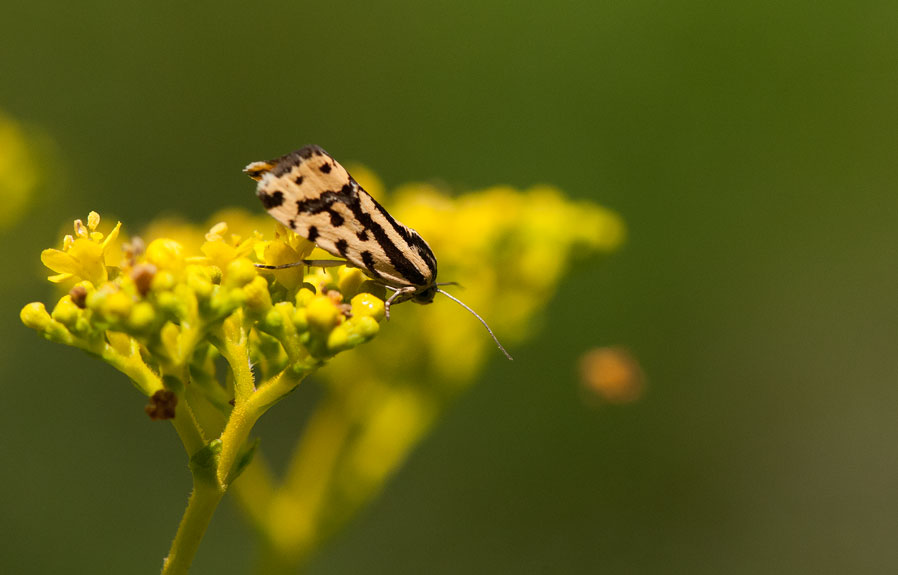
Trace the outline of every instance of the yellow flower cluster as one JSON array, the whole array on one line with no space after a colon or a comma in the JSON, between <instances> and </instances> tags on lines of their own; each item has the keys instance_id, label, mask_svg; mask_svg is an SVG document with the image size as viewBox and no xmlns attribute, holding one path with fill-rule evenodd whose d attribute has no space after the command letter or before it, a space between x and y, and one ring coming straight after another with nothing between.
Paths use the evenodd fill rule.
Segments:
<instances>
[{"instance_id":1,"label":"yellow flower cluster","mask_svg":"<svg viewBox=\"0 0 898 575\"><path fill-rule=\"evenodd\" d=\"M169 220L156 221L138 238L119 246L120 224L104 234L95 212L63 240L62 249L45 250L41 259L55 274L49 279L68 289L49 314L40 302L26 305L21 320L47 338L93 352L129 376L151 400L146 412L156 419L171 418L191 458L196 485L215 484L218 498L240 472L243 478L231 486L243 510L264 540L262 564L290 571L374 497L455 396L473 381L488 359L502 357L479 322L447 297L437 294L434 305L395 308L388 329L383 329L385 290L354 268L258 270L255 261L274 265L332 257L274 222L260 210L255 217L237 209L218 213L205 227ZM513 345L525 339L576 256L611 252L624 240L624 226L618 215L590 202L572 202L551 186L537 186L524 192L501 186L453 198L432 185L414 184L396 190L387 204L396 219L413 226L428 242L439 261L439 281L463 284L445 287L483 315L501 340ZM247 439L253 424L262 413L326 361L329 365L319 373L324 390L297 445L285 476L279 480ZM381 200L384 187L370 171L353 166L358 181ZM172 551L190 543L190 505ZM266 241L258 231L274 226L274 238ZM227 374L218 373L220 356L226 360ZM379 333L376 343L357 347Z\"/></svg>"},{"instance_id":2,"label":"yellow flower cluster","mask_svg":"<svg viewBox=\"0 0 898 575\"><path fill-rule=\"evenodd\" d=\"M43 263L55 273L47 279L70 288L49 314L41 302L30 303L21 312L22 321L49 339L77 347L100 356L130 377L148 397L166 386L165 375L180 381L179 389L192 380L212 381L215 355L233 355L231 338L244 339L246 358L231 357L236 363L259 362L263 382L288 368L304 374L338 352L365 342L378 332L384 302L371 294L359 292L363 282L344 282L336 275L320 274L304 277L302 266L261 275L252 260L274 264L294 262L308 255L314 245L279 226L272 241L266 241L254 230L244 236L229 232L228 223L218 222L192 246L168 237L158 237L145 246L139 237L120 247L121 222L107 233L100 232L100 215L91 211L85 224L79 219L74 221L74 233L64 237L61 249L46 249L41 256ZM225 407L223 381L218 387L204 386L210 402Z\"/></svg>"}]
</instances>

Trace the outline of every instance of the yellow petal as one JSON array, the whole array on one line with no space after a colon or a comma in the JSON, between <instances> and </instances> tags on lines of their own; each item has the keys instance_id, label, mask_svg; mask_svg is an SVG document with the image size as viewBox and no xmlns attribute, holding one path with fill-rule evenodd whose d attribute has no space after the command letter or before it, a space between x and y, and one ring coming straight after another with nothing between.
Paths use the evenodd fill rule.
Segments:
<instances>
[{"instance_id":1,"label":"yellow petal","mask_svg":"<svg viewBox=\"0 0 898 575\"><path fill-rule=\"evenodd\" d=\"M81 269L78 263L69 253L55 249L44 249L41 254L41 261L45 266L55 272L62 274L70 274L75 273Z\"/></svg>"},{"instance_id":2,"label":"yellow petal","mask_svg":"<svg viewBox=\"0 0 898 575\"><path fill-rule=\"evenodd\" d=\"M103 242L102 246L105 252L108 247L112 242L116 240L119 234L122 225L121 222L117 222L116 226L114 228L108 235Z\"/></svg>"},{"instance_id":3,"label":"yellow petal","mask_svg":"<svg viewBox=\"0 0 898 575\"><path fill-rule=\"evenodd\" d=\"M237 250L232 246L221 240L216 241L207 241L200 247L203 254L208 257L211 263L221 269L226 269L227 265L236 259L237 255Z\"/></svg>"},{"instance_id":4,"label":"yellow petal","mask_svg":"<svg viewBox=\"0 0 898 575\"><path fill-rule=\"evenodd\" d=\"M246 239L239 243L236 247L237 257L246 257L253 253L254 246L257 242L258 238L254 236Z\"/></svg>"}]
</instances>

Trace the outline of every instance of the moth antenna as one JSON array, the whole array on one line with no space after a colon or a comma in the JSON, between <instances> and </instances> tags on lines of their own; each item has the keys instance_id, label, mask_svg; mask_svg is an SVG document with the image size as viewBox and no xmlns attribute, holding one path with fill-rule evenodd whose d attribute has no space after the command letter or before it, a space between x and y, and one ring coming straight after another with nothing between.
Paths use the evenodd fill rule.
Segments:
<instances>
[{"instance_id":1,"label":"moth antenna","mask_svg":"<svg viewBox=\"0 0 898 575\"><path fill-rule=\"evenodd\" d=\"M457 303L468 311L479 320L489 333L498 347L507 358L509 360L513 361L513 357L506 351L484 319L471 308L461 301L447 292L440 289L435 290L446 296Z\"/></svg>"},{"instance_id":2,"label":"moth antenna","mask_svg":"<svg viewBox=\"0 0 898 575\"><path fill-rule=\"evenodd\" d=\"M458 282L452 281L450 282L441 282L434 284L437 286L446 286L450 285L458 287L461 289L465 289L463 285Z\"/></svg>"}]
</instances>

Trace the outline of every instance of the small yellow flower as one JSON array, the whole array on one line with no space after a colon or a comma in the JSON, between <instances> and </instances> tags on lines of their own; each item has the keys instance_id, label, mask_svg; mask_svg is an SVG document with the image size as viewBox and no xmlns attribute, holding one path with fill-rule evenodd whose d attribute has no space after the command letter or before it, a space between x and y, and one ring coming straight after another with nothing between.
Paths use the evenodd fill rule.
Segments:
<instances>
[{"instance_id":1,"label":"small yellow flower","mask_svg":"<svg viewBox=\"0 0 898 575\"><path fill-rule=\"evenodd\" d=\"M145 255L147 262L153 265L159 270L166 270L178 274L182 271L186 263L185 258L185 251L183 246L175 240L164 238L154 239L147 247Z\"/></svg>"},{"instance_id":2,"label":"small yellow flower","mask_svg":"<svg viewBox=\"0 0 898 575\"><path fill-rule=\"evenodd\" d=\"M47 249L42 252L41 259L45 266L58 273L47 278L54 283L61 283L71 279L88 281L96 286L106 281L108 277L106 254L119 235L121 222L117 223L113 230L106 236L96 230L101 220L99 214L91 212L88 217L88 224L86 228L81 220L75 220L74 225L76 237L66 236L63 250Z\"/></svg>"},{"instance_id":3,"label":"small yellow flower","mask_svg":"<svg viewBox=\"0 0 898 575\"><path fill-rule=\"evenodd\" d=\"M200 248L211 264L222 270L226 269L229 263L239 258L249 257L253 252L255 244L260 240L258 234L254 234L244 239L236 234L228 234L228 223L220 222L214 225L205 236L205 241Z\"/></svg>"}]
</instances>

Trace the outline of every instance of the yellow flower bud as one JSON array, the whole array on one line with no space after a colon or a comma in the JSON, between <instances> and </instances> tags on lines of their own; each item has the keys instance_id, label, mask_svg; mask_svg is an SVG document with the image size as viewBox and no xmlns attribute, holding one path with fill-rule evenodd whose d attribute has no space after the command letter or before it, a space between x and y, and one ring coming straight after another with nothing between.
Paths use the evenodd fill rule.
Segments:
<instances>
[{"instance_id":1,"label":"yellow flower bud","mask_svg":"<svg viewBox=\"0 0 898 575\"><path fill-rule=\"evenodd\" d=\"M82 310L74 303L69 295L67 295L62 297L54 308L51 317L57 321L70 328L75 324Z\"/></svg>"},{"instance_id":2,"label":"yellow flower bud","mask_svg":"<svg viewBox=\"0 0 898 575\"><path fill-rule=\"evenodd\" d=\"M146 249L146 259L155 266L160 269L169 270L176 272L180 271L184 265L184 248L177 242L170 239L163 238L152 241Z\"/></svg>"},{"instance_id":3,"label":"yellow flower bud","mask_svg":"<svg viewBox=\"0 0 898 575\"><path fill-rule=\"evenodd\" d=\"M200 268L191 266L187 281L188 287L200 298L208 298L211 294L213 290L213 284Z\"/></svg>"},{"instance_id":4,"label":"yellow flower bud","mask_svg":"<svg viewBox=\"0 0 898 575\"><path fill-rule=\"evenodd\" d=\"M248 258L240 258L228 264L224 277L224 285L238 287L242 287L254 280L257 275L256 269L253 263Z\"/></svg>"},{"instance_id":5,"label":"yellow flower bud","mask_svg":"<svg viewBox=\"0 0 898 575\"><path fill-rule=\"evenodd\" d=\"M173 289L177 281L175 275L171 272L167 270L161 270L156 273L151 282L151 289L156 292L169 291Z\"/></svg>"},{"instance_id":6,"label":"yellow flower bud","mask_svg":"<svg viewBox=\"0 0 898 575\"><path fill-rule=\"evenodd\" d=\"M266 280L262 276L257 276L254 280L245 286L243 290L246 295L246 306L248 310L260 313L265 311L272 307L271 297Z\"/></svg>"},{"instance_id":7,"label":"yellow flower bud","mask_svg":"<svg viewBox=\"0 0 898 575\"><path fill-rule=\"evenodd\" d=\"M368 293L359 293L351 299L352 313L353 317L371 317L377 322L382 321L385 316L385 309L384 302L380 299Z\"/></svg>"},{"instance_id":8,"label":"yellow flower bud","mask_svg":"<svg viewBox=\"0 0 898 575\"><path fill-rule=\"evenodd\" d=\"M293 324L295 329L299 332L303 332L308 329L308 318L306 309L295 309L292 319Z\"/></svg>"},{"instance_id":9,"label":"yellow flower bud","mask_svg":"<svg viewBox=\"0 0 898 575\"><path fill-rule=\"evenodd\" d=\"M133 302L130 296L121 291L116 291L108 295L104 303L99 311L108 316L113 316L119 318L126 318L130 313L132 308Z\"/></svg>"},{"instance_id":10,"label":"yellow flower bud","mask_svg":"<svg viewBox=\"0 0 898 575\"><path fill-rule=\"evenodd\" d=\"M340 311L331 298L323 295L318 295L311 299L306 307L309 324L312 328L324 331L328 331L334 328L339 323L341 315Z\"/></svg>"},{"instance_id":11,"label":"yellow flower bud","mask_svg":"<svg viewBox=\"0 0 898 575\"><path fill-rule=\"evenodd\" d=\"M338 271L338 280L337 284L340 291L346 296L357 294L361 284L368 278L358 268L352 267L341 267Z\"/></svg>"},{"instance_id":12,"label":"yellow flower bud","mask_svg":"<svg viewBox=\"0 0 898 575\"><path fill-rule=\"evenodd\" d=\"M158 308L161 310L179 317L183 315L184 304L172 291L166 291L159 294L156 299Z\"/></svg>"},{"instance_id":13,"label":"yellow flower bud","mask_svg":"<svg viewBox=\"0 0 898 575\"><path fill-rule=\"evenodd\" d=\"M329 333L327 343L328 350L332 352L337 352L347 347L349 343L350 333L345 325L340 325L336 327Z\"/></svg>"},{"instance_id":14,"label":"yellow flower bud","mask_svg":"<svg viewBox=\"0 0 898 575\"><path fill-rule=\"evenodd\" d=\"M20 313L20 318L24 325L38 331L42 331L48 327L52 320L43 303L39 302L32 302L23 307Z\"/></svg>"},{"instance_id":15,"label":"yellow flower bud","mask_svg":"<svg viewBox=\"0 0 898 575\"><path fill-rule=\"evenodd\" d=\"M357 335L366 340L376 335L379 331L380 327L378 321L374 318L370 316L363 316L359 317L354 317L351 321L354 330Z\"/></svg>"},{"instance_id":16,"label":"yellow flower bud","mask_svg":"<svg viewBox=\"0 0 898 575\"><path fill-rule=\"evenodd\" d=\"M297 307L303 307L307 306L310 301L316 296L315 292L307 287L302 287L297 293L295 298Z\"/></svg>"},{"instance_id":17,"label":"yellow flower bud","mask_svg":"<svg viewBox=\"0 0 898 575\"><path fill-rule=\"evenodd\" d=\"M284 314L280 303L276 306L269 310L264 319L264 326L267 331L275 331L279 332L282 330L284 322Z\"/></svg>"},{"instance_id":18,"label":"yellow flower bud","mask_svg":"<svg viewBox=\"0 0 898 575\"><path fill-rule=\"evenodd\" d=\"M160 333L160 338L164 348L169 358L177 361L180 357L179 343L180 335L180 330L178 326L172 323L166 323L163 327Z\"/></svg>"},{"instance_id":19,"label":"yellow flower bud","mask_svg":"<svg viewBox=\"0 0 898 575\"><path fill-rule=\"evenodd\" d=\"M128 319L128 323L131 328L136 330L141 331L152 325L156 318L156 314L155 310L151 304L147 302L139 302L134 306Z\"/></svg>"}]
</instances>

